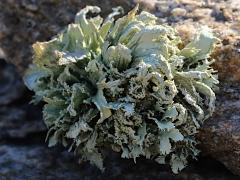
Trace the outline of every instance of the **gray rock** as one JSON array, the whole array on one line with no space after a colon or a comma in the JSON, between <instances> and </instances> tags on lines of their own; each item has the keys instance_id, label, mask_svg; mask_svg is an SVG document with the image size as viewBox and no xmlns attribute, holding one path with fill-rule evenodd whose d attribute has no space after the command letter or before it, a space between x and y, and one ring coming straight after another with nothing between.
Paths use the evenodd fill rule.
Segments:
<instances>
[{"instance_id":1,"label":"gray rock","mask_svg":"<svg viewBox=\"0 0 240 180\"><path fill-rule=\"evenodd\" d=\"M20 77L16 71L15 67L12 65L8 64L2 59L0 59L0 106L9 104L18 99L22 96L25 88L22 82Z\"/></svg>"},{"instance_id":2,"label":"gray rock","mask_svg":"<svg viewBox=\"0 0 240 180\"><path fill-rule=\"evenodd\" d=\"M42 146L26 146L20 147L14 146L2 145L0 148L0 179L9 179L13 180L28 179L57 179L59 178L64 179L69 178L74 179L78 179L81 175L81 171L77 164L73 163L75 161L71 155L64 155L67 153L61 153L53 152L47 149Z\"/></svg>"},{"instance_id":3,"label":"gray rock","mask_svg":"<svg viewBox=\"0 0 240 180\"><path fill-rule=\"evenodd\" d=\"M16 106L10 106L0 107L0 141L6 139L18 139L25 138L30 135L32 134L36 134L47 131L46 130L46 128L41 118L41 112L40 108L35 107L32 105L24 104L26 105Z\"/></svg>"},{"instance_id":4,"label":"gray rock","mask_svg":"<svg viewBox=\"0 0 240 180\"><path fill-rule=\"evenodd\" d=\"M240 87L239 83L234 85L225 85L224 88L220 88L220 91L217 99L218 99L216 111L214 117L207 121L199 134L199 138L201 142L201 148L205 155L209 155L213 157L221 162L234 173L240 175L240 110Z\"/></svg>"},{"instance_id":5,"label":"gray rock","mask_svg":"<svg viewBox=\"0 0 240 180\"><path fill-rule=\"evenodd\" d=\"M17 72L15 67L11 64L7 63L2 59L0 59L0 140L12 138L24 138L30 134L34 133L34 134L42 132L46 130L41 117L41 108L37 107L29 103L31 96L27 94L29 93L26 89L20 76Z\"/></svg>"},{"instance_id":6,"label":"gray rock","mask_svg":"<svg viewBox=\"0 0 240 180\"><path fill-rule=\"evenodd\" d=\"M29 93L26 89L22 81L20 76L17 72L14 66L5 62L4 60L0 59L0 140L15 138L15 139L20 138L24 138L30 134L42 132L46 130L41 117L41 108L37 107L29 103L31 96L27 94Z\"/></svg>"},{"instance_id":7,"label":"gray rock","mask_svg":"<svg viewBox=\"0 0 240 180\"><path fill-rule=\"evenodd\" d=\"M143 159L139 159L137 164L135 165L132 160L121 159L119 154L117 154L106 152L107 160L105 161L106 169L104 173L102 173L96 168L87 163L77 164L76 158L71 153L59 150L58 148L52 149L47 148L41 145L22 146L6 145L2 145L0 148L0 180L20 180L31 179L38 180L65 179L80 180L78 179L88 180L92 179L96 180L115 179L124 179L128 180L135 179L149 179L184 180L237 180L238 178L232 175L216 162L205 160L202 161L200 166L192 164L190 168L186 169L178 175L174 175L165 168L149 160Z\"/></svg>"}]
</instances>

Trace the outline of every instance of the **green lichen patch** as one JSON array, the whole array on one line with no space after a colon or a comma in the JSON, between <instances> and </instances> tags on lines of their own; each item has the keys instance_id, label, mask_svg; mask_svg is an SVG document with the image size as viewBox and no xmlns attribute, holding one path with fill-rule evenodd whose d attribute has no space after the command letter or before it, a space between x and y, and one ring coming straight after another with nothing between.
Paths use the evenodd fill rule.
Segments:
<instances>
[{"instance_id":1,"label":"green lichen patch","mask_svg":"<svg viewBox=\"0 0 240 180\"><path fill-rule=\"evenodd\" d=\"M185 167L189 157L195 158L199 151L195 148L196 142L195 135L203 123L214 111L215 96L214 91L218 82L215 72L210 66L213 62L209 56L217 39L213 35L209 28L203 27L188 45L180 49L181 40L174 29L165 25L158 25L156 16L144 11L137 15L137 7L121 18L114 20L114 15L118 14L117 9L104 20L99 16L91 18L86 18L87 12L100 13L100 8L93 6L88 6L76 15L75 22L48 42L38 42L33 45L34 55L34 60L33 64L26 73L24 80L27 87L35 92L33 103L44 101L43 115L45 123L49 130L47 137L50 147L60 143L81 156L84 160L88 160L102 170L104 169L101 150L106 147L121 153L122 158L131 158L135 161L140 156L155 160L159 163L171 165L172 171L176 173Z\"/></svg>"}]
</instances>

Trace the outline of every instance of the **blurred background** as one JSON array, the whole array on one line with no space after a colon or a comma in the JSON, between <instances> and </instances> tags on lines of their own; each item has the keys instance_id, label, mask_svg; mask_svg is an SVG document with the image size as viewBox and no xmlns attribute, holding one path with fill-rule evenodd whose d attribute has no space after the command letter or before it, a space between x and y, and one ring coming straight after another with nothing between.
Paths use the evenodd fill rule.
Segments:
<instances>
[{"instance_id":1,"label":"blurred background","mask_svg":"<svg viewBox=\"0 0 240 180\"><path fill-rule=\"evenodd\" d=\"M187 180L240 180L240 50L240 0L131 0L28 0L1 0L0 5L0 180L36 179L142 179ZM104 17L111 12L113 7L122 6L126 12L134 7L139 2L141 9L154 13L159 18L159 22L174 26L178 31L184 42L188 42L199 26L206 25L212 28L221 41L217 46L212 56L216 59L214 66L218 71L220 82L220 89L217 95L217 104L216 111L213 117L207 121L198 136L200 143L199 147L202 152L198 161L192 161L187 168L177 175L173 175L168 167L161 166L152 161L139 158L136 165L132 160L121 159L119 154L107 152L105 163L106 170L103 174L96 168L87 163L78 162L77 158L61 147L49 148L45 142L46 128L43 123L41 111L42 105L35 106L30 104L32 93L26 89L21 79L24 72L32 60L32 44L37 41L46 41L59 32L65 26L73 21L75 13L87 5L95 5L100 6Z\"/></svg>"}]
</instances>

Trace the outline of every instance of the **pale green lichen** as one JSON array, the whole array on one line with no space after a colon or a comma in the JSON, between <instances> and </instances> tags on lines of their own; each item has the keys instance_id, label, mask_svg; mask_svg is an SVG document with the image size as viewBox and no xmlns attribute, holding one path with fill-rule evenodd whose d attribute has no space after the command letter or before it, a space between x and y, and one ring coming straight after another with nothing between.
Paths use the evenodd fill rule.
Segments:
<instances>
[{"instance_id":1,"label":"pale green lichen","mask_svg":"<svg viewBox=\"0 0 240 180\"><path fill-rule=\"evenodd\" d=\"M120 152L123 158L133 158L136 163L136 157L143 156L155 160L161 164L170 164L174 173L176 173L186 166L188 157L196 158L197 153L195 135L203 123L214 111L215 96L214 91L218 82L214 71L210 66L213 62L209 56L216 40L209 28L203 27L192 41L181 50L178 46L182 41L175 30L169 26L156 24L157 18L153 15L144 11L137 15L137 7L131 11L125 16L115 21L113 17L119 14L117 9L104 20L99 16L92 18L86 18L87 12L100 13L100 8L93 6L88 6L76 15L75 22L71 24L62 32L48 42L38 42L33 45L34 53L34 63L26 73L24 80L29 89L35 92L34 102L44 101L43 115L45 123L49 129L48 135L49 147L60 143L79 154L83 159L88 160L103 170L103 159L101 151L104 147L111 148L115 151Z\"/></svg>"}]
</instances>

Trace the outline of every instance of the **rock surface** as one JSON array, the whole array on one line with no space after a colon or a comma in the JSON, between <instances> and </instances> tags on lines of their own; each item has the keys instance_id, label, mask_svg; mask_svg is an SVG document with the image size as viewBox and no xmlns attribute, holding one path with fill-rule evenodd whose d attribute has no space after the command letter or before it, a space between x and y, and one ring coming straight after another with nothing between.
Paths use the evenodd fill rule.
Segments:
<instances>
[{"instance_id":1,"label":"rock surface","mask_svg":"<svg viewBox=\"0 0 240 180\"><path fill-rule=\"evenodd\" d=\"M96 180L115 179L122 179L126 180L137 179L141 180L146 179L190 180L237 180L238 178L225 170L223 166L213 161L205 160L200 161L197 165L193 163L190 167L186 169L178 175L174 175L165 168L160 166L157 164L145 159L140 159L137 165L131 160L121 159L118 154L108 153L106 161L106 169L103 174L96 168L86 163L81 164L77 164L76 158L70 153L62 151L57 148L53 149L49 149L41 145L18 146L14 145L2 145L0 148L0 178L4 180L34 179L38 180L47 179L45 180L60 179L67 179L71 178L73 180L85 179L87 180L92 179ZM212 170L210 171L206 170L206 166Z\"/></svg>"},{"instance_id":2,"label":"rock surface","mask_svg":"<svg viewBox=\"0 0 240 180\"><path fill-rule=\"evenodd\" d=\"M203 128L199 135L199 138L201 142L201 148L204 153L213 157L221 162L234 173L240 175L240 110L239 112L240 106L240 84L236 84L232 85L227 85L220 89L222 91L219 92L216 112L212 118L205 123Z\"/></svg>"},{"instance_id":3,"label":"rock surface","mask_svg":"<svg viewBox=\"0 0 240 180\"><path fill-rule=\"evenodd\" d=\"M71 179L131 179L136 177L140 179L192 179L201 180L205 179L220 180L240 179L212 160L201 160L197 163L193 163L185 170L177 176L172 175L168 170L143 159L139 159L138 165L134 165L132 161L120 159L117 155L108 155L106 162L107 170L103 175L95 168L85 163L79 166L71 154L57 149L48 149L44 144L45 127L41 119L41 106L34 107L29 104L31 93L26 91L20 78L13 66L0 61L0 173L0 179L65 179L71 177ZM240 70L240 2L232 0L198 1L191 0L163 1L153 0L149 1L142 1L142 8L153 12L158 16L161 23L167 23L177 27L186 44L200 25L207 25L212 27L221 40L213 55L216 60L215 67L219 72L220 83L216 111L213 117L207 121L199 135L200 145L204 155L210 156L221 162L234 173L240 175ZM113 6L122 5L126 11L133 7L135 0L116 0L98 1L94 0L86 1L68 0L64 1L52 0L47 1L23 0L7 0L0 2L0 58L6 58L8 62L15 64L21 75L31 61L31 45L36 41L47 40L59 31L67 24L73 21L74 14L87 4L97 5L103 8L103 14L108 14Z\"/></svg>"},{"instance_id":4,"label":"rock surface","mask_svg":"<svg viewBox=\"0 0 240 180\"><path fill-rule=\"evenodd\" d=\"M25 138L27 135L31 134L35 134L42 133L46 131L46 128L41 118L41 112L40 108L33 107L33 105L30 105L26 104L21 106L16 106L0 107L0 141L2 141L8 139L18 139Z\"/></svg>"},{"instance_id":5,"label":"rock surface","mask_svg":"<svg viewBox=\"0 0 240 180\"><path fill-rule=\"evenodd\" d=\"M14 138L22 138L32 133L37 133L42 132L46 129L41 119L41 108L33 106L28 103L31 99L31 95L29 95L29 91L27 91L21 79L14 66L7 63L3 60L0 60L0 141L5 139Z\"/></svg>"},{"instance_id":6,"label":"rock surface","mask_svg":"<svg viewBox=\"0 0 240 180\"><path fill-rule=\"evenodd\" d=\"M25 88L21 81L21 79L19 75L17 73L15 67L13 67L13 65L8 64L2 59L0 59L0 105L6 105L19 98L23 95L23 92Z\"/></svg>"}]
</instances>

